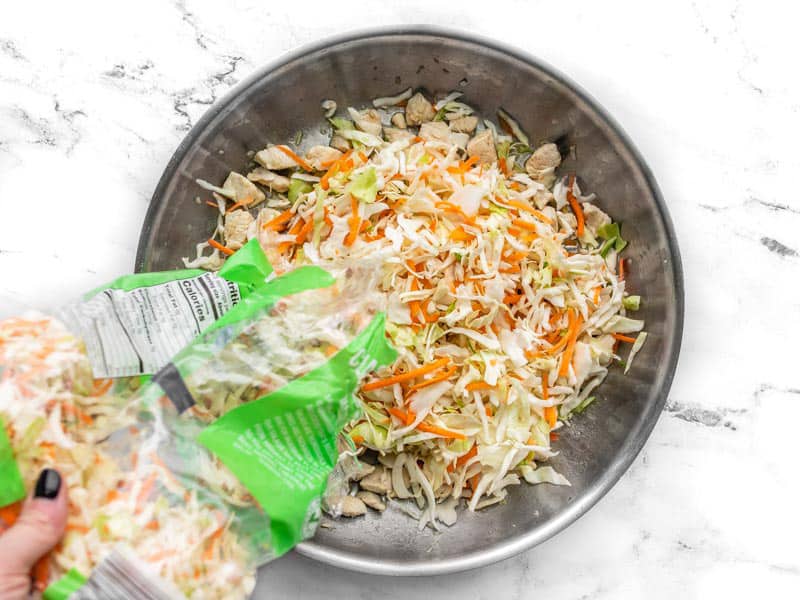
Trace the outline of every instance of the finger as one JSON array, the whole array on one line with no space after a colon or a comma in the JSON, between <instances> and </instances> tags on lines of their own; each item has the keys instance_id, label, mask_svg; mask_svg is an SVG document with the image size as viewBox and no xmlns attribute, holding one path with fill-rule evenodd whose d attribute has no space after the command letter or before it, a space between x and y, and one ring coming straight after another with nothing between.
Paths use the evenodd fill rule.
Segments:
<instances>
[{"instance_id":1,"label":"finger","mask_svg":"<svg viewBox=\"0 0 800 600\"><path fill-rule=\"evenodd\" d=\"M29 582L29 573L36 561L56 545L64 533L68 511L66 486L58 472L52 469L44 469L37 480L33 496L26 501L17 522L0 537L0 584L6 584L11 579L24 578L24 582Z\"/></svg>"}]
</instances>

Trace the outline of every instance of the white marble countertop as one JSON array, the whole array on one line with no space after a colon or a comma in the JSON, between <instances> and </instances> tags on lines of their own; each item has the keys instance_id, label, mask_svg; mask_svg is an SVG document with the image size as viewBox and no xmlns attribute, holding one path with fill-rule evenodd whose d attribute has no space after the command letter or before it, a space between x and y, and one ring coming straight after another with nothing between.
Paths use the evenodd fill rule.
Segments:
<instances>
[{"instance_id":1,"label":"white marble countertop","mask_svg":"<svg viewBox=\"0 0 800 600\"><path fill-rule=\"evenodd\" d=\"M397 598L415 595L443 600L474 598L693 598L796 597L800 588L799 518L800 480L795 442L800 421L800 205L793 175L800 170L800 80L796 69L798 11L792 4L698 1L581 3L507 1L497 5L469 1L445 4L421 0L392 4L357 1L286 3L240 0L235 2L142 0L138 2L15 2L4 7L0 27L0 318L33 306L45 310L132 268L139 230L151 193L166 162L185 133L212 102L255 67L300 44L356 26L429 23L459 27L515 44L561 69L591 93L625 128L651 165L668 202L680 242L686 278L686 324L681 358L668 406L641 455L616 487L580 521L542 546L497 565L462 574L434 578L396 579L348 573L290 554L261 570L258 598Z\"/></svg>"}]
</instances>

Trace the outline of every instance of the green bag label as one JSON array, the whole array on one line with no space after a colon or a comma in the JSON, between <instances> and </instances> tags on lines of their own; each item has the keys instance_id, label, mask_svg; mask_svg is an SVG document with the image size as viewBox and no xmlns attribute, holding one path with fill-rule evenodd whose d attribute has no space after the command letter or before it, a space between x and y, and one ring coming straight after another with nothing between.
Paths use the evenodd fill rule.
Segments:
<instances>
[{"instance_id":1,"label":"green bag label","mask_svg":"<svg viewBox=\"0 0 800 600\"><path fill-rule=\"evenodd\" d=\"M72 568L60 578L49 585L44 591L43 596L43 600L66 600L86 583L87 578L76 569Z\"/></svg>"},{"instance_id":2,"label":"green bag label","mask_svg":"<svg viewBox=\"0 0 800 600\"><path fill-rule=\"evenodd\" d=\"M58 315L65 324L83 340L96 378L132 376L155 373L179 351L227 313L244 298L263 286L272 269L255 238L233 255L218 273L190 270L130 275L118 279L103 288L91 292L83 301L62 307Z\"/></svg>"},{"instance_id":3,"label":"green bag label","mask_svg":"<svg viewBox=\"0 0 800 600\"><path fill-rule=\"evenodd\" d=\"M373 369L393 363L397 354L384 337L385 315L381 313L349 344L324 364L266 396L232 410L203 430L197 438L226 465L250 491L270 518L270 531L275 555L279 556L313 533L320 516L320 499L325 489L327 479L337 461L336 439L343 426L358 414L359 408L355 395L359 380Z\"/></svg>"},{"instance_id":4,"label":"green bag label","mask_svg":"<svg viewBox=\"0 0 800 600\"><path fill-rule=\"evenodd\" d=\"M6 429L4 421L0 417L0 508L14 503L24 498L26 495L24 484L16 461Z\"/></svg>"}]
</instances>

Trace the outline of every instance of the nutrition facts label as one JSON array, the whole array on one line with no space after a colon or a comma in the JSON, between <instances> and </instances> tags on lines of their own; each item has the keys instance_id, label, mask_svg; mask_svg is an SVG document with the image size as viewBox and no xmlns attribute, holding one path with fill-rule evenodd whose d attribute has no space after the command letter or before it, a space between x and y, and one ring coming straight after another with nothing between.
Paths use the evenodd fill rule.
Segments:
<instances>
[{"instance_id":1,"label":"nutrition facts label","mask_svg":"<svg viewBox=\"0 0 800 600\"><path fill-rule=\"evenodd\" d=\"M240 300L238 287L211 272L199 276L128 291L111 289L104 290L87 301L67 306L61 310L60 318L76 333L82 337L96 378L130 376L155 373L178 352Z\"/></svg>"}]
</instances>

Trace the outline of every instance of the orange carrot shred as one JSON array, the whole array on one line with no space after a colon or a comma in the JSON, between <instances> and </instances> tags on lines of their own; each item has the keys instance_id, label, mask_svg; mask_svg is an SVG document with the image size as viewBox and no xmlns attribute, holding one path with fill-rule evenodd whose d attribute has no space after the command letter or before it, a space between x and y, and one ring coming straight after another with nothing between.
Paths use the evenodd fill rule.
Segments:
<instances>
[{"instance_id":1,"label":"orange carrot shred","mask_svg":"<svg viewBox=\"0 0 800 600\"><path fill-rule=\"evenodd\" d=\"M278 145L277 148L282 152L288 156L297 163L300 167L309 172L314 170L309 164L293 151L289 148L282 145Z\"/></svg>"},{"instance_id":2,"label":"orange carrot shred","mask_svg":"<svg viewBox=\"0 0 800 600\"><path fill-rule=\"evenodd\" d=\"M541 378L542 396L544 400L549 400L549 388L548 384L549 376L549 372L543 372Z\"/></svg>"},{"instance_id":3,"label":"orange carrot shred","mask_svg":"<svg viewBox=\"0 0 800 600\"><path fill-rule=\"evenodd\" d=\"M361 388L362 391L369 391L389 386L416 378L446 366L450 361L449 357L445 357L423 366L409 371L405 373L399 374L383 379L372 381L363 385Z\"/></svg>"},{"instance_id":4,"label":"orange carrot shred","mask_svg":"<svg viewBox=\"0 0 800 600\"><path fill-rule=\"evenodd\" d=\"M633 343L637 340L635 338L617 333L612 333L612 337L616 340L628 343Z\"/></svg>"},{"instance_id":5,"label":"orange carrot shred","mask_svg":"<svg viewBox=\"0 0 800 600\"><path fill-rule=\"evenodd\" d=\"M582 237L584 233L585 222L583 211L579 203L574 195L573 190L575 179L575 175L570 175L568 180L567 199L577 219L577 226L576 231L578 238Z\"/></svg>"},{"instance_id":6,"label":"orange carrot shred","mask_svg":"<svg viewBox=\"0 0 800 600\"><path fill-rule=\"evenodd\" d=\"M292 219L293 214L290 208L286 210L266 223L261 227L266 230L269 229L279 231L285 223Z\"/></svg>"},{"instance_id":7,"label":"orange carrot shred","mask_svg":"<svg viewBox=\"0 0 800 600\"><path fill-rule=\"evenodd\" d=\"M549 406L544 408L544 417L551 429L556 426L557 422L557 409L553 406Z\"/></svg>"},{"instance_id":8,"label":"orange carrot shred","mask_svg":"<svg viewBox=\"0 0 800 600\"><path fill-rule=\"evenodd\" d=\"M213 239L209 239L208 244L212 247L220 251L229 256L234 254L233 250L221 244Z\"/></svg>"}]
</instances>

